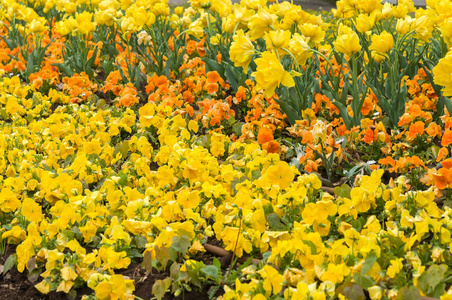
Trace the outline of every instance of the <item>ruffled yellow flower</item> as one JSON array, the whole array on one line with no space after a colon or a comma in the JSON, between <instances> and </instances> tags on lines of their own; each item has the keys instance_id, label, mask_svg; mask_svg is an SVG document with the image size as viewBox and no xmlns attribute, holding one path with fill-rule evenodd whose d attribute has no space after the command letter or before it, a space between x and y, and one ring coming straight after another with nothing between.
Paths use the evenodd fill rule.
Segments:
<instances>
[{"instance_id":1,"label":"ruffled yellow flower","mask_svg":"<svg viewBox=\"0 0 452 300\"><path fill-rule=\"evenodd\" d=\"M291 87L295 85L295 84L293 79L289 72L285 71L278 58L274 52L264 51L261 58L256 59L257 71L252 73L255 78L258 85L265 90L265 94L268 98L273 94L276 87L283 83L284 86Z\"/></svg>"},{"instance_id":2,"label":"ruffled yellow flower","mask_svg":"<svg viewBox=\"0 0 452 300\"><path fill-rule=\"evenodd\" d=\"M286 54L288 54L281 48L286 48L288 47L291 36L291 35L290 31L278 30L274 31L272 31L265 33L264 39L266 43L267 50L272 51L278 51L279 56L282 57Z\"/></svg>"},{"instance_id":3,"label":"ruffled yellow flower","mask_svg":"<svg viewBox=\"0 0 452 300\"><path fill-rule=\"evenodd\" d=\"M312 55L311 49L306 40L305 37L297 33L295 33L289 42L289 48L288 46L289 51L293 54L297 61L300 65L304 65L305 64L307 59L311 57Z\"/></svg>"},{"instance_id":4,"label":"ruffled yellow flower","mask_svg":"<svg viewBox=\"0 0 452 300\"><path fill-rule=\"evenodd\" d=\"M231 59L236 67L242 67L245 73L247 71L253 55L255 51L254 47L249 38L244 32L243 30L238 30L234 36L231 45L229 54Z\"/></svg>"},{"instance_id":5,"label":"ruffled yellow flower","mask_svg":"<svg viewBox=\"0 0 452 300\"><path fill-rule=\"evenodd\" d=\"M270 25L272 25L275 21L277 19L276 15L269 13L267 9L260 7L257 14L256 14L252 17L248 23L248 28L250 29L249 33L252 40L263 37L266 31L270 30Z\"/></svg>"},{"instance_id":6,"label":"ruffled yellow flower","mask_svg":"<svg viewBox=\"0 0 452 300\"><path fill-rule=\"evenodd\" d=\"M450 50L447 55L444 58L440 59L439 63L433 68L434 80L435 83L444 87L442 90L444 96L452 96L452 77L451 73L452 67L452 53Z\"/></svg>"}]
</instances>

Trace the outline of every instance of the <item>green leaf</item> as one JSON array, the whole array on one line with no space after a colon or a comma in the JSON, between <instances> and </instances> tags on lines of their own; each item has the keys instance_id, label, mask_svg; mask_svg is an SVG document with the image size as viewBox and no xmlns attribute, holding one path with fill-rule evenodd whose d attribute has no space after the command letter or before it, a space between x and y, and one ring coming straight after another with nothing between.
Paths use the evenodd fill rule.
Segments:
<instances>
[{"instance_id":1,"label":"green leaf","mask_svg":"<svg viewBox=\"0 0 452 300\"><path fill-rule=\"evenodd\" d=\"M159 300L163 298L166 292L170 285L171 281L169 278L167 278L163 280L157 280L154 284L152 288L152 294Z\"/></svg>"},{"instance_id":2,"label":"green leaf","mask_svg":"<svg viewBox=\"0 0 452 300\"><path fill-rule=\"evenodd\" d=\"M146 246L147 241L146 237L145 237L142 235L138 235L134 237L135 242L137 246L137 247L141 248L145 248Z\"/></svg>"},{"instance_id":3,"label":"green leaf","mask_svg":"<svg viewBox=\"0 0 452 300\"><path fill-rule=\"evenodd\" d=\"M208 265L204 267L199 270L206 275L207 275L215 279L218 279L219 277L219 271L217 267L213 265Z\"/></svg>"},{"instance_id":4,"label":"green leaf","mask_svg":"<svg viewBox=\"0 0 452 300\"><path fill-rule=\"evenodd\" d=\"M224 74L225 74L225 76L230 83L234 91L237 92L238 90L238 84L237 80L240 78L236 78L236 77L231 66L229 65L227 66L226 66Z\"/></svg>"},{"instance_id":5,"label":"green leaf","mask_svg":"<svg viewBox=\"0 0 452 300\"><path fill-rule=\"evenodd\" d=\"M151 272L152 268L152 261L153 261L151 252L147 251L143 254L143 260L142 265L146 270L147 272Z\"/></svg>"},{"instance_id":6,"label":"green leaf","mask_svg":"<svg viewBox=\"0 0 452 300\"><path fill-rule=\"evenodd\" d=\"M3 120L7 120L8 118L7 114L6 109L0 109L0 116Z\"/></svg>"},{"instance_id":7,"label":"green leaf","mask_svg":"<svg viewBox=\"0 0 452 300\"><path fill-rule=\"evenodd\" d=\"M435 289L436 286L441 283L448 268L444 265L432 265L429 269L422 274L419 279L419 286L422 291L426 293L431 289Z\"/></svg>"},{"instance_id":8,"label":"green leaf","mask_svg":"<svg viewBox=\"0 0 452 300\"><path fill-rule=\"evenodd\" d=\"M127 84L129 81L127 77L125 75L122 68L119 63L118 61L117 63L117 67L121 77L124 84Z\"/></svg>"},{"instance_id":9,"label":"green leaf","mask_svg":"<svg viewBox=\"0 0 452 300\"><path fill-rule=\"evenodd\" d=\"M128 141L124 141L121 145L119 149L119 151L121 154L123 159L125 159L127 156L129 148L129 143Z\"/></svg>"},{"instance_id":10,"label":"green leaf","mask_svg":"<svg viewBox=\"0 0 452 300\"><path fill-rule=\"evenodd\" d=\"M350 186L346 184L342 184L339 188L339 186L334 188L334 192L336 196L344 198L351 198L351 188Z\"/></svg>"},{"instance_id":11,"label":"green leaf","mask_svg":"<svg viewBox=\"0 0 452 300\"><path fill-rule=\"evenodd\" d=\"M33 73L34 65L34 57L31 53L28 58L26 70L26 78L28 81L28 77Z\"/></svg>"},{"instance_id":12,"label":"green leaf","mask_svg":"<svg viewBox=\"0 0 452 300\"><path fill-rule=\"evenodd\" d=\"M14 267L15 264L17 259L17 255L15 254L11 254L7 259L3 267L3 275L4 275L10 270Z\"/></svg>"},{"instance_id":13,"label":"green leaf","mask_svg":"<svg viewBox=\"0 0 452 300\"><path fill-rule=\"evenodd\" d=\"M203 57L202 60L203 61L206 63L206 72L213 71L217 71L220 76L223 75L225 70L224 69L216 60L211 59L207 57Z\"/></svg>"},{"instance_id":14,"label":"green leaf","mask_svg":"<svg viewBox=\"0 0 452 300\"><path fill-rule=\"evenodd\" d=\"M446 283L440 283L433 289L434 290L430 292L429 291L428 296L435 298L439 298L438 299L445 293Z\"/></svg>"},{"instance_id":15,"label":"green leaf","mask_svg":"<svg viewBox=\"0 0 452 300\"><path fill-rule=\"evenodd\" d=\"M365 259L365 261L362 267L361 272L362 275L366 275L375 263L377 261L377 257L375 253L373 252L371 252Z\"/></svg>"},{"instance_id":16,"label":"green leaf","mask_svg":"<svg viewBox=\"0 0 452 300\"><path fill-rule=\"evenodd\" d=\"M251 172L251 176L253 180L255 180L261 177L261 173L260 170L254 170Z\"/></svg>"},{"instance_id":17,"label":"green leaf","mask_svg":"<svg viewBox=\"0 0 452 300\"><path fill-rule=\"evenodd\" d=\"M350 129L351 125L350 115L348 114L347 107L340 102L336 101L333 101L333 104L337 107L340 112L340 114L347 128Z\"/></svg>"},{"instance_id":18,"label":"green leaf","mask_svg":"<svg viewBox=\"0 0 452 300\"><path fill-rule=\"evenodd\" d=\"M27 276L28 281L31 281L29 282L34 283L38 280L41 273L41 270L37 269L35 269L30 272L30 270Z\"/></svg>"},{"instance_id":19,"label":"green leaf","mask_svg":"<svg viewBox=\"0 0 452 300\"><path fill-rule=\"evenodd\" d=\"M275 213L269 213L266 218L269 224L270 229L276 231L284 231L286 228L281 221L280 217Z\"/></svg>"},{"instance_id":20,"label":"green leaf","mask_svg":"<svg viewBox=\"0 0 452 300\"><path fill-rule=\"evenodd\" d=\"M375 282L371 277L367 275L363 275L359 273L355 273L353 276L354 279L357 284L364 289L367 289L375 284Z\"/></svg>"},{"instance_id":21,"label":"green leaf","mask_svg":"<svg viewBox=\"0 0 452 300\"><path fill-rule=\"evenodd\" d=\"M363 288L356 284L351 285L353 286L349 286L345 287L343 293L347 300L365 300L366 298Z\"/></svg>"},{"instance_id":22,"label":"green leaf","mask_svg":"<svg viewBox=\"0 0 452 300\"><path fill-rule=\"evenodd\" d=\"M52 66L56 66L62 72L67 76L69 77L73 76L74 72L68 65L59 63L53 63Z\"/></svg>"},{"instance_id":23,"label":"green leaf","mask_svg":"<svg viewBox=\"0 0 452 300\"><path fill-rule=\"evenodd\" d=\"M242 128L245 123L243 122L238 122L233 125L233 131L236 136L239 137L242 135Z\"/></svg>"},{"instance_id":24,"label":"green leaf","mask_svg":"<svg viewBox=\"0 0 452 300\"><path fill-rule=\"evenodd\" d=\"M311 253L312 255L316 255L317 253L317 249L315 245L312 241L303 240L303 243L307 245L311 248Z\"/></svg>"},{"instance_id":25,"label":"green leaf","mask_svg":"<svg viewBox=\"0 0 452 300\"><path fill-rule=\"evenodd\" d=\"M94 63L97 56L98 48L97 45L94 50L92 55L89 60L88 59L85 65L85 68L90 67L88 68L93 68L91 67L95 64Z\"/></svg>"},{"instance_id":26,"label":"green leaf","mask_svg":"<svg viewBox=\"0 0 452 300\"><path fill-rule=\"evenodd\" d=\"M418 289L414 286L410 286L412 287L404 287L399 290L397 300L422 300L421 296Z\"/></svg>"},{"instance_id":27,"label":"green leaf","mask_svg":"<svg viewBox=\"0 0 452 300\"><path fill-rule=\"evenodd\" d=\"M184 256L186 252L187 252L191 245L189 237L185 236L187 235L185 235L179 236L174 236L172 239L172 245L171 247L178 252L183 254Z\"/></svg>"},{"instance_id":28,"label":"green leaf","mask_svg":"<svg viewBox=\"0 0 452 300\"><path fill-rule=\"evenodd\" d=\"M287 87L283 87L282 86L280 95L281 94L279 99L274 99L280 106L286 115L288 119L290 124L294 125L296 120L301 120L301 111L297 111L297 105L293 102L295 102L295 100Z\"/></svg>"},{"instance_id":29,"label":"green leaf","mask_svg":"<svg viewBox=\"0 0 452 300\"><path fill-rule=\"evenodd\" d=\"M215 258L214 256L213 261L213 265L220 270L221 270L221 263L216 256Z\"/></svg>"}]
</instances>

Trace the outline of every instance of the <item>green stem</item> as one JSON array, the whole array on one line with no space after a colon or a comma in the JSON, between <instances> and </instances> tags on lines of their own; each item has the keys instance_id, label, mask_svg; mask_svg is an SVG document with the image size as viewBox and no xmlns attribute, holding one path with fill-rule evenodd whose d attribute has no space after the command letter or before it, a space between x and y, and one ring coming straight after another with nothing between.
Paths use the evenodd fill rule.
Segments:
<instances>
[{"instance_id":1,"label":"green stem","mask_svg":"<svg viewBox=\"0 0 452 300\"><path fill-rule=\"evenodd\" d=\"M355 56L355 54L353 54L351 58L352 62L352 74L353 94L352 106L353 114L354 125L360 125L357 123L359 120L359 116L360 112L358 111L359 109L359 98L358 91L357 70L357 60Z\"/></svg>"}]
</instances>

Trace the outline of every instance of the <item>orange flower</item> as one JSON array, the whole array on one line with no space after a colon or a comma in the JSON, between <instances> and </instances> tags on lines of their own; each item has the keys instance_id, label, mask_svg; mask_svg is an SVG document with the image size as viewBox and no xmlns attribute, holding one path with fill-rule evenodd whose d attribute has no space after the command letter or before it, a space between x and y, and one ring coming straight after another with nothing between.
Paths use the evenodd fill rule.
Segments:
<instances>
[{"instance_id":1,"label":"orange flower","mask_svg":"<svg viewBox=\"0 0 452 300\"><path fill-rule=\"evenodd\" d=\"M269 153L279 153L281 148L280 149L280 144L276 141L274 140L272 140L266 143L262 144L262 149L266 150Z\"/></svg>"},{"instance_id":2,"label":"orange flower","mask_svg":"<svg viewBox=\"0 0 452 300\"><path fill-rule=\"evenodd\" d=\"M309 173L314 172L318 170L318 166L316 162L312 160L308 159L306 162L306 165L304 166L304 170Z\"/></svg>"},{"instance_id":3,"label":"orange flower","mask_svg":"<svg viewBox=\"0 0 452 300\"><path fill-rule=\"evenodd\" d=\"M369 144L373 142L375 138L374 130L372 130L372 129L368 127L365 131L365 136L364 134L363 141L368 144Z\"/></svg>"},{"instance_id":4,"label":"orange flower","mask_svg":"<svg viewBox=\"0 0 452 300\"><path fill-rule=\"evenodd\" d=\"M212 94L219 90L218 89L219 87L217 83L207 83L206 85L206 89L209 94Z\"/></svg>"},{"instance_id":5,"label":"orange flower","mask_svg":"<svg viewBox=\"0 0 452 300\"><path fill-rule=\"evenodd\" d=\"M218 52L217 56L216 56L218 64L222 64L221 63L222 56L220 52Z\"/></svg>"},{"instance_id":6,"label":"orange flower","mask_svg":"<svg viewBox=\"0 0 452 300\"><path fill-rule=\"evenodd\" d=\"M441 142L441 146L445 147L446 146L450 145L452 142L452 130L448 129L447 129L443 135L442 138Z\"/></svg>"},{"instance_id":7,"label":"orange flower","mask_svg":"<svg viewBox=\"0 0 452 300\"><path fill-rule=\"evenodd\" d=\"M258 141L261 145L271 141L274 139L273 132L272 130L266 127L262 127L259 129L258 136Z\"/></svg>"},{"instance_id":8,"label":"orange flower","mask_svg":"<svg viewBox=\"0 0 452 300\"><path fill-rule=\"evenodd\" d=\"M417 137L418 135L422 135L424 132L424 124L422 121L418 121L413 124L410 125L409 130L409 135L408 133L409 138L413 139Z\"/></svg>"},{"instance_id":9,"label":"orange flower","mask_svg":"<svg viewBox=\"0 0 452 300\"><path fill-rule=\"evenodd\" d=\"M303 135L303 138L301 142L303 144L312 144L313 142L313 136L312 132L308 131L305 131Z\"/></svg>"},{"instance_id":10,"label":"orange flower","mask_svg":"<svg viewBox=\"0 0 452 300\"><path fill-rule=\"evenodd\" d=\"M377 162L382 165L391 166L389 169L390 172L394 172L394 168L396 164L395 160L391 157L389 156L385 157L387 158L381 159Z\"/></svg>"},{"instance_id":11,"label":"orange flower","mask_svg":"<svg viewBox=\"0 0 452 300\"><path fill-rule=\"evenodd\" d=\"M217 83L217 82L222 86L224 86L224 81L218 73L217 71L212 71L207 73L207 82L212 83Z\"/></svg>"},{"instance_id":12,"label":"orange flower","mask_svg":"<svg viewBox=\"0 0 452 300\"><path fill-rule=\"evenodd\" d=\"M246 99L246 91L245 87L241 86L240 86L237 91L234 103L237 104L241 102L241 101Z\"/></svg>"},{"instance_id":13,"label":"orange flower","mask_svg":"<svg viewBox=\"0 0 452 300\"><path fill-rule=\"evenodd\" d=\"M434 123L430 123L428 127L427 127L425 131L426 131L429 136L432 137L438 136L441 132L441 128L438 124Z\"/></svg>"},{"instance_id":14,"label":"orange flower","mask_svg":"<svg viewBox=\"0 0 452 300\"><path fill-rule=\"evenodd\" d=\"M437 174L433 174L433 175L435 182L435 186L439 189L444 189L449 185L451 184L452 180L452 159L446 159L441 163L443 167L439 169Z\"/></svg>"},{"instance_id":15,"label":"orange flower","mask_svg":"<svg viewBox=\"0 0 452 300\"><path fill-rule=\"evenodd\" d=\"M338 135L340 137L344 135L346 133L347 129L345 125L345 124L342 125L336 128L336 132Z\"/></svg>"},{"instance_id":16,"label":"orange flower","mask_svg":"<svg viewBox=\"0 0 452 300\"><path fill-rule=\"evenodd\" d=\"M184 91L183 94L182 93L184 99L187 103L192 104L194 101L194 97L191 92L192 91Z\"/></svg>"},{"instance_id":17,"label":"orange flower","mask_svg":"<svg viewBox=\"0 0 452 300\"><path fill-rule=\"evenodd\" d=\"M444 159L449 153L448 149L444 147L443 147L439 150L438 155L436 161L438 162Z\"/></svg>"}]
</instances>

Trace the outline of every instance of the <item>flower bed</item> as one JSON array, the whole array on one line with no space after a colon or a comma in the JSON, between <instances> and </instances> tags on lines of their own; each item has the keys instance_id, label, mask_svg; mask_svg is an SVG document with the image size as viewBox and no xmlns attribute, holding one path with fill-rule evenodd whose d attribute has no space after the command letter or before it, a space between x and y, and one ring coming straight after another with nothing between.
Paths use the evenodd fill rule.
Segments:
<instances>
[{"instance_id":1,"label":"flower bed","mask_svg":"<svg viewBox=\"0 0 452 300\"><path fill-rule=\"evenodd\" d=\"M230 299L393 299L452 298L451 213L452 161L450 151L452 140L452 80L451 71L452 2L429 0L426 9L416 9L411 1L399 1L397 7L377 1L338 0L336 10L321 13L307 12L288 2L244 1L237 5L222 1L192 1L188 7L171 7L164 1L19 2L2 1L0 41L0 207L2 275L20 274L41 293L87 299L125 299L178 296Z\"/></svg>"}]
</instances>

